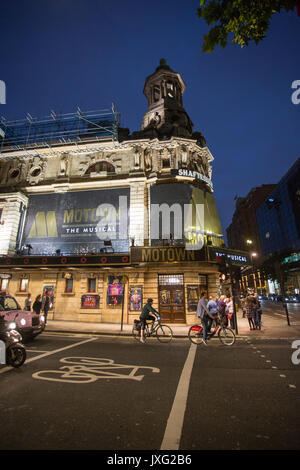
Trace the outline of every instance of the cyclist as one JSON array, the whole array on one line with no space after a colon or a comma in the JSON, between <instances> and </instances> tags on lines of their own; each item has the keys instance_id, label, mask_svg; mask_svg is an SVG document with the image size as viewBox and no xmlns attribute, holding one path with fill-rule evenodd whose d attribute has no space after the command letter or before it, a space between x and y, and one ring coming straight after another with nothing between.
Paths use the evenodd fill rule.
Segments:
<instances>
[{"instance_id":1,"label":"cyclist","mask_svg":"<svg viewBox=\"0 0 300 470\"><path fill-rule=\"evenodd\" d=\"M202 340L203 344L207 345L206 338L207 340L207 331L209 326L211 326L211 321L214 319L207 306L208 303L205 292L202 292L197 307L196 316L200 318L202 323L203 329L203 338Z\"/></svg>"},{"instance_id":2,"label":"cyclist","mask_svg":"<svg viewBox=\"0 0 300 470\"><path fill-rule=\"evenodd\" d=\"M155 319L159 317L159 312L155 310L152 306L153 302L153 298L149 298L144 306L140 316L141 324L141 336L140 340L143 344L145 341L144 336L144 332L146 323L146 319L152 321L151 328L152 330ZM151 315L150 316L150 312L154 314L155 316Z\"/></svg>"},{"instance_id":3,"label":"cyclist","mask_svg":"<svg viewBox=\"0 0 300 470\"><path fill-rule=\"evenodd\" d=\"M217 298L213 298L211 295L207 304L207 307L209 311L209 316L207 320L207 333L209 333L211 332L211 328L213 321L216 317L218 312L218 309Z\"/></svg>"}]
</instances>

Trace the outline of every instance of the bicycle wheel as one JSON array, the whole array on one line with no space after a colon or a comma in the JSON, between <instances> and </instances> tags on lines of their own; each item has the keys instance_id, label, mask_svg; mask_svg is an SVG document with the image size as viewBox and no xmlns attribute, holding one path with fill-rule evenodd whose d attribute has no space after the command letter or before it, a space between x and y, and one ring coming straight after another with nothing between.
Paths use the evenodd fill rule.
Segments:
<instances>
[{"instance_id":1,"label":"bicycle wheel","mask_svg":"<svg viewBox=\"0 0 300 470\"><path fill-rule=\"evenodd\" d=\"M165 325L159 325L157 329L156 330L156 335L157 339L161 342L166 342L166 343L171 341L173 336L173 332L171 328L169 326Z\"/></svg>"},{"instance_id":2,"label":"bicycle wheel","mask_svg":"<svg viewBox=\"0 0 300 470\"><path fill-rule=\"evenodd\" d=\"M198 324L191 326L188 332L188 337L191 342L197 345L201 344L202 343L203 335L203 329L201 325L196 325Z\"/></svg>"},{"instance_id":3,"label":"bicycle wheel","mask_svg":"<svg viewBox=\"0 0 300 470\"><path fill-rule=\"evenodd\" d=\"M235 333L231 329L223 327L219 329L218 336L222 344L230 346L234 344L236 339Z\"/></svg>"}]
</instances>

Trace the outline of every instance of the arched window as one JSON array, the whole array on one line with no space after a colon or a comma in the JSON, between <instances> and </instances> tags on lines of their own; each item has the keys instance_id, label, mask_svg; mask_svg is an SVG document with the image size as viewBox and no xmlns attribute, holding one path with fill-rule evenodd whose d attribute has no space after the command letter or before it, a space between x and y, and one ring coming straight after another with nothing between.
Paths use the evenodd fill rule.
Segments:
<instances>
[{"instance_id":1,"label":"arched window","mask_svg":"<svg viewBox=\"0 0 300 470\"><path fill-rule=\"evenodd\" d=\"M99 173L103 171L105 171L108 173L115 173L115 169L113 165L111 163L104 161L99 161L92 165L88 168L85 174L88 175L92 173Z\"/></svg>"}]
</instances>

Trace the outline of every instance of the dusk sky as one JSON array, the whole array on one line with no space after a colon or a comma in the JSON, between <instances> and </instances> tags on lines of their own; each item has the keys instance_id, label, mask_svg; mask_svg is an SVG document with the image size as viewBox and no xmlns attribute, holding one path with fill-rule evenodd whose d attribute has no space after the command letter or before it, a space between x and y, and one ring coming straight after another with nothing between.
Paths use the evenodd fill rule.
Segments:
<instances>
[{"instance_id":1,"label":"dusk sky","mask_svg":"<svg viewBox=\"0 0 300 470\"><path fill-rule=\"evenodd\" d=\"M277 14L273 17L267 38L257 46L251 45L242 49L238 46L218 47L210 54L201 52L202 37L209 30L204 21L197 18L198 1L154 0L147 2L140 0L16 0L0 3L0 40L1 48L0 79L6 83L6 105L0 104L0 115L10 120L25 118L28 112L35 117L45 117L54 109L58 114L76 112L78 106L84 111L109 108L113 101L121 114L121 124L132 132L140 128L143 116L147 109L147 101L142 92L146 77L154 72L161 58L165 58L173 70L180 73L187 86L183 99L184 106L194 124L194 130L203 132L213 157L213 181L216 200L224 232L231 221L235 206L234 196L246 196L251 188L266 183L277 183L300 155L300 106L292 103L292 82L300 79L300 17L294 12Z\"/></svg>"}]
</instances>

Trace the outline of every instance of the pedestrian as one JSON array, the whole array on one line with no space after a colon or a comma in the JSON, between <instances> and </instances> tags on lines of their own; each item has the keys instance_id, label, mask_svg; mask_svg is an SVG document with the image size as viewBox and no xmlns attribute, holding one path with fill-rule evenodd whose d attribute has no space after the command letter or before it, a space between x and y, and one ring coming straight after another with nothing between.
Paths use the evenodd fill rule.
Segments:
<instances>
[{"instance_id":1,"label":"pedestrian","mask_svg":"<svg viewBox=\"0 0 300 470\"><path fill-rule=\"evenodd\" d=\"M28 293L27 298L25 300L24 306L24 310L29 311L31 311L31 304L32 302L31 297L31 293Z\"/></svg>"},{"instance_id":2,"label":"pedestrian","mask_svg":"<svg viewBox=\"0 0 300 470\"><path fill-rule=\"evenodd\" d=\"M242 295L240 299L240 303L242 310L242 318L245 318L246 316L245 300L246 300L244 296Z\"/></svg>"},{"instance_id":3,"label":"pedestrian","mask_svg":"<svg viewBox=\"0 0 300 470\"><path fill-rule=\"evenodd\" d=\"M254 301L252 296L248 295L248 296L245 303L246 313L246 317L247 317L250 329L251 330L255 330L254 315Z\"/></svg>"},{"instance_id":4,"label":"pedestrian","mask_svg":"<svg viewBox=\"0 0 300 470\"><path fill-rule=\"evenodd\" d=\"M234 298L230 297L228 302L227 305L227 317L229 318L230 322L231 329L234 329L234 306L233 299Z\"/></svg>"},{"instance_id":5,"label":"pedestrian","mask_svg":"<svg viewBox=\"0 0 300 470\"><path fill-rule=\"evenodd\" d=\"M48 292L46 292L43 301L43 307L42 307L44 312L45 320L45 325L47 325L47 318L48 312L50 308L50 296Z\"/></svg>"},{"instance_id":6,"label":"pedestrian","mask_svg":"<svg viewBox=\"0 0 300 470\"><path fill-rule=\"evenodd\" d=\"M32 306L34 312L38 315L40 315L40 314L42 307L42 303L41 294L39 294L36 298L33 304L33 308Z\"/></svg>"},{"instance_id":7,"label":"pedestrian","mask_svg":"<svg viewBox=\"0 0 300 470\"><path fill-rule=\"evenodd\" d=\"M254 308L254 319L255 327L257 330L261 329L261 308L260 301L259 301L257 293L255 293L253 298Z\"/></svg>"},{"instance_id":8,"label":"pedestrian","mask_svg":"<svg viewBox=\"0 0 300 470\"><path fill-rule=\"evenodd\" d=\"M207 337L207 324L208 320L210 317L210 313L208 309L207 304L208 303L207 298L205 292L201 292L200 299L198 303L197 308L196 314L201 320L203 328L203 338L202 340L203 344L207 345L206 341Z\"/></svg>"},{"instance_id":9,"label":"pedestrian","mask_svg":"<svg viewBox=\"0 0 300 470\"><path fill-rule=\"evenodd\" d=\"M221 318L222 324L222 325L227 326L228 322L228 321L225 310L226 309L226 305L225 300L226 296L225 295L221 295L219 299L217 300L218 308L218 312Z\"/></svg>"}]
</instances>

